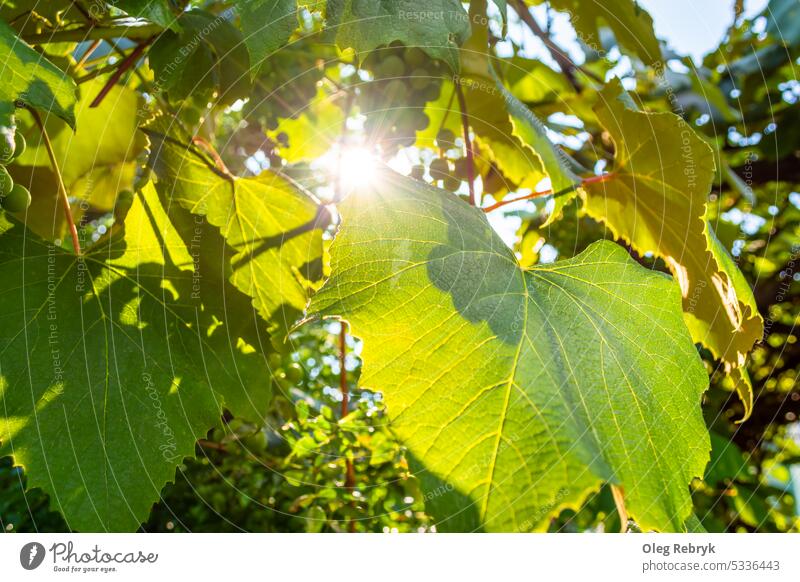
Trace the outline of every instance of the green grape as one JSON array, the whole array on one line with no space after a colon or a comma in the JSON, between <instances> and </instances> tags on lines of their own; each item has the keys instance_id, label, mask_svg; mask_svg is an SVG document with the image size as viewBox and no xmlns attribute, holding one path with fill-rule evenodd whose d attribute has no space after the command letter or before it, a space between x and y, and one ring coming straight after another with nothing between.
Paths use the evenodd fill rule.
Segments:
<instances>
[{"instance_id":1,"label":"green grape","mask_svg":"<svg viewBox=\"0 0 800 582\"><path fill-rule=\"evenodd\" d=\"M454 161L454 175L462 180L469 180L468 164L468 160L465 156Z\"/></svg>"},{"instance_id":2,"label":"green grape","mask_svg":"<svg viewBox=\"0 0 800 582\"><path fill-rule=\"evenodd\" d=\"M390 55L381 61L376 72L381 78L403 77L405 70L405 66L401 58L395 55Z\"/></svg>"},{"instance_id":3,"label":"green grape","mask_svg":"<svg viewBox=\"0 0 800 582\"><path fill-rule=\"evenodd\" d=\"M511 186L501 173L493 168L482 178L483 191L492 194L507 192Z\"/></svg>"},{"instance_id":4,"label":"green grape","mask_svg":"<svg viewBox=\"0 0 800 582\"><path fill-rule=\"evenodd\" d=\"M266 449L268 442L267 436L262 430L258 430L256 433L245 436L240 439L245 448L249 451L254 452L262 451Z\"/></svg>"},{"instance_id":5,"label":"green grape","mask_svg":"<svg viewBox=\"0 0 800 582\"><path fill-rule=\"evenodd\" d=\"M283 360L282 356L279 353L273 352L268 355L268 366L271 373L276 374L282 366Z\"/></svg>"},{"instance_id":6,"label":"green grape","mask_svg":"<svg viewBox=\"0 0 800 582\"><path fill-rule=\"evenodd\" d=\"M412 88L416 90L424 90L431 82L431 76L427 69L421 68L417 68L412 71L411 76L410 83Z\"/></svg>"},{"instance_id":7,"label":"green grape","mask_svg":"<svg viewBox=\"0 0 800 582\"><path fill-rule=\"evenodd\" d=\"M443 179L443 188L451 192L455 192L459 188L461 184L461 179L451 174L447 174Z\"/></svg>"},{"instance_id":8,"label":"green grape","mask_svg":"<svg viewBox=\"0 0 800 582\"><path fill-rule=\"evenodd\" d=\"M13 154L12 159L16 159L24 153L27 145L24 137L19 131L15 131L14 137L14 141L15 147Z\"/></svg>"},{"instance_id":9,"label":"green grape","mask_svg":"<svg viewBox=\"0 0 800 582\"><path fill-rule=\"evenodd\" d=\"M418 109L416 110L410 110L413 114L411 117L411 122L408 126L418 131L426 128L429 123L429 119L422 109Z\"/></svg>"},{"instance_id":10,"label":"green grape","mask_svg":"<svg viewBox=\"0 0 800 582\"><path fill-rule=\"evenodd\" d=\"M404 52L404 60L409 66L413 68L422 66L430 60L428 56L420 49L416 47L408 47Z\"/></svg>"},{"instance_id":11,"label":"green grape","mask_svg":"<svg viewBox=\"0 0 800 582\"><path fill-rule=\"evenodd\" d=\"M441 83L437 82L430 82L423 91L423 95L426 102L435 101L439 96L441 89Z\"/></svg>"},{"instance_id":12,"label":"green grape","mask_svg":"<svg viewBox=\"0 0 800 582\"><path fill-rule=\"evenodd\" d=\"M385 91L386 99L393 104L399 104L403 103L408 95L408 89L405 82L400 79L393 79L387 83L386 82Z\"/></svg>"},{"instance_id":13,"label":"green grape","mask_svg":"<svg viewBox=\"0 0 800 582\"><path fill-rule=\"evenodd\" d=\"M447 149L453 147L455 140L455 136L453 132L447 128L443 128L437 133L436 140L436 144L439 148L443 149Z\"/></svg>"},{"instance_id":14,"label":"green grape","mask_svg":"<svg viewBox=\"0 0 800 582\"><path fill-rule=\"evenodd\" d=\"M395 111L394 125L398 133L403 134L407 134L407 129L413 126L415 117L414 112L411 108L403 108Z\"/></svg>"},{"instance_id":15,"label":"green grape","mask_svg":"<svg viewBox=\"0 0 800 582\"><path fill-rule=\"evenodd\" d=\"M27 188L19 184L14 184L10 192L1 198L0 199L0 204L7 212L17 213L25 211L31 205L31 195Z\"/></svg>"},{"instance_id":16,"label":"green grape","mask_svg":"<svg viewBox=\"0 0 800 582\"><path fill-rule=\"evenodd\" d=\"M394 139L395 144L399 147L410 147L415 143L416 139L415 135L397 135Z\"/></svg>"},{"instance_id":17,"label":"green grape","mask_svg":"<svg viewBox=\"0 0 800 582\"><path fill-rule=\"evenodd\" d=\"M425 172L425 166L421 164L416 165L412 166L410 174L411 177L417 180L422 180L424 176Z\"/></svg>"},{"instance_id":18,"label":"green grape","mask_svg":"<svg viewBox=\"0 0 800 582\"><path fill-rule=\"evenodd\" d=\"M263 62L258 81L254 86L249 100L242 111L248 122L257 121L264 127L271 131L277 129L281 119L296 118L306 110L307 103L317 95L317 83L324 74L323 68L319 67L307 43L301 41L287 46Z\"/></svg>"},{"instance_id":19,"label":"green grape","mask_svg":"<svg viewBox=\"0 0 800 582\"><path fill-rule=\"evenodd\" d=\"M0 166L0 196L4 196L8 195L11 191L14 185L13 179L12 178L4 166Z\"/></svg>"},{"instance_id":20,"label":"green grape","mask_svg":"<svg viewBox=\"0 0 800 582\"><path fill-rule=\"evenodd\" d=\"M305 374L303 369L301 365L297 363L292 363L287 367L286 371L286 375L287 379L294 384L298 383L304 378Z\"/></svg>"},{"instance_id":21,"label":"green grape","mask_svg":"<svg viewBox=\"0 0 800 582\"><path fill-rule=\"evenodd\" d=\"M13 160L15 148L15 139L10 136L7 128L2 128L3 130L0 134L0 164L6 164Z\"/></svg>"},{"instance_id":22,"label":"green grape","mask_svg":"<svg viewBox=\"0 0 800 582\"><path fill-rule=\"evenodd\" d=\"M450 165L448 160L444 158L437 158L432 161L430 165L430 173L431 177L435 180L442 180L450 175Z\"/></svg>"}]
</instances>

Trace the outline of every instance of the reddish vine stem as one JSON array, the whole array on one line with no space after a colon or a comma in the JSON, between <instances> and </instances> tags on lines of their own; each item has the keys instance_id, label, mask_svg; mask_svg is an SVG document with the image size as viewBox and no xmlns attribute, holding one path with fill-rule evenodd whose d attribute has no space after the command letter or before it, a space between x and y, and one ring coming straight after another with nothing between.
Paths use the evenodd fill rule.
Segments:
<instances>
[{"instance_id":1,"label":"reddish vine stem","mask_svg":"<svg viewBox=\"0 0 800 582\"><path fill-rule=\"evenodd\" d=\"M555 197L563 195L573 191L580 185L604 182L614 177L614 173L609 173L585 178L581 180L580 184L573 185L554 193L552 189L534 192L530 194L506 200L502 200L482 209L486 213L490 212L507 205L524 200L532 199L552 194Z\"/></svg>"},{"instance_id":2,"label":"reddish vine stem","mask_svg":"<svg viewBox=\"0 0 800 582\"><path fill-rule=\"evenodd\" d=\"M626 533L628 529L628 522L629 518L625 504L624 497L624 490L621 486L611 485L612 496L620 519L620 533Z\"/></svg>"},{"instance_id":3,"label":"reddish vine stem","mask_svg":"<svg viewBox=\"0 0 800 582\"><path fill-rule=\"evenodd\" d=\"M341 321L341 325L339 335L339 353L340 375L340 390L342 394L341 411L341 417L348 415L349 405L349 389L347 380L346 359L346 333L347 329L345 323Z\"/></svg>"},{"instance_id":4,"label":"reddish vine stem","mask_svg":"<svg viewBox=\"0 0 800 582\"><path fill-rule=\"evenodd\" d=\"M124 73L132 67L141 56L148 46L157 38L153 36L138 44L129 55L122 60L117 68L95 98L90 104L90 108L95 108L99 106L111 90L118 82Z\"/></svg>"},{"instance_id":5,"label":"reddish vine stem","mask_svg":"<svg viewBox=\"0 0 800 582\"><path fill-rule=\"evenodd\" d=\"M469 201L472 206L478 206L478 202L475 190L474 181L474 157L472 143L469 134L469 124L467 106L461 87L460 80L456 79L455 84L455 91L458 98L461 115L463 133L463 137L465 142L467 163L467 173L469 192Z\"/></svg>"},{"instance_id":6,"label":"reddish vine stem","mask_svg":"<svg viewBox=\"0 0 800 582\"><path fill-rule=\"evenodd\" d=\"M217 169L232 178L232 176L226 165L216 150L207 140L200 136L194 136L192 139L192 143L199 146L213 159Z\"/></svg>"},{"instance_id":7,"label":"reddish vine stem","mask_svg":"<svg viewBox=\"0 0 800 582\"><path fill-rule=\"evenodd\" d=\"M444 127L451 110L452 104L456 94L456 89L455 86L451 94L445 109L445 113L444 114L437 130L437 134L442 131Z\"/></svg>"},{"instance_id":8,"label":"reddish vine stem","mask_svg":"<svg viewBox=\"0 0 800 582\"><path fill-rule=\"evenodd\" d=\"M74 251L77 256L82 255L78 232L72 216L68 195L66 190L56 156L44 124L40 116L36 110L32 108L28 108L42 135L43 142L49 158L54 173L56 177L59 196L63 209L72 241Z\"/></svg>"},{"instance_id":9,"label":"reddish vine stem","mask_svg":"<svg viewBox=\"0 0 800 582\"><path fill-rule=\"evenodd\" d=\"M80 69L84 67L84 65L101 43L103 41L100 39L95 39L87 49L76 64L76 68Z\"/></svg>"},{"instance_id":10,"label":"reddish vine stem","mask_svg":"<svg viewBox=\"0 0 800 582\"><path fill-rule=\"evenodd\" d=\"M346 357L346 341L347 329L345 321L341 321L340 325L339 340L340 387L342 398L340 417L343 418L348 414L349 406L349 388L347 380ZM355 486L355 471L353 463L349 458L345 458L345 488L352 491ZM348 526L350 532L355 532L355 522L351 519Z\"/></svg>"},{"instance_id":11,"label":"reddish vine stem","mask_svg":"<svg viewBox=\"0 0 800 582\"><path fill-rule=\"evenodd\" d=\"M541 40L552 57L559 66L570 84L576 92L580 93L582 88L575 75L575 71L579 71L596 82L603 83L601 78L589 70L577 64L557 45L553 41L547 32L541 28L530 12L526 3L522 0L512 0L512 6L517 13L524 24L529 28L531 32Z\"/></svg>"}]
</instances>

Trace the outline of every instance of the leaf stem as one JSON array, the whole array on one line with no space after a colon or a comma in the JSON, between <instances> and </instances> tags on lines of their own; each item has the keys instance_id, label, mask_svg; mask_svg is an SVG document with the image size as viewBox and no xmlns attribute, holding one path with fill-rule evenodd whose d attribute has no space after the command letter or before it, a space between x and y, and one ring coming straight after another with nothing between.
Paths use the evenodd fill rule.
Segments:
<instances>
[{"instance_id":1,"label":"leaf stem","mask_svg":"<svg viewBox=\"0 0 800 582\"><path fill-rule=\"evenodd\" d=\"M346 346L347 324L342 320L339 335L339 353L340 375L340 390L342 394L341 411L341 417L347 416L349 409L349 388L347 380L346 359Z\"/></svg>"},{"instance_id":2,"label":"leaf stem","mask_svg":"<svg viewBox=\"0 0 800 582\"><path fill-rule=\"evenodd\" d=\"M580 183L574 184L554 193L552 189L534 192L529 194L511 199L505 199L481 209L486 213L516 202L540 197L550 195L556 197L564 195L574 191L577 187L588 184L604 182L614 177L613 173L601 174L603 175L592 176L582 179Z\"/></svg>"},{"instance_id":3,"label":"leaf stem","mask_svg":"<svg viewBox=\"0 0 800 582\"><path fill-rule=\"evenodd\" d=\"M459 79L455 79L455 92L458 98L461 115L463 133L463 137L465 142L467 163L467 173L469 192L469 201L472 206L478 206L479 201L477 199L474 183L474 158L472 142L469 133L469 124L467 107Z\"/></svg>"},{"instance_id":4,"label":"leaf stem","mask_svg":"<svg viewBox=\"0 0 800 582\"><path fill-rule=\"evenodd\" d=\"M76 64L76 68L79 69L83 68L88 60L101 43L103 39L95 39L90 45L84 53Z\"/></svg>"},{"instance_id":5,"label":"leaf stem","mask_svg":"<svg viewBox=\"0 0 800 582\"><path fill-rule=\"evenodd\" d=\"M610 485L612 495L620 520L620 533L626 533L628 529L628 523L629 517L625 506L624 497L624 489L620 486Z\"/></svg>"},{"instance_id":6,"label":"leaf stem","mask_svg":"<svg viewBox=\"0 0 800 582\"><path fill-rule=\"evenodd\" d=\"M133 66L143 53L146 48L155 40L156 36L151 37L139 43L131 53L120 62L117 68L92 102L89 107L94 108L98 107L107 95L120 79L125 72Z\"/></svg>"},{"instance_id":7,"label":"leaf stem","mask_svg":"<svg viewBox=\"0 0 800 582\"><path fill-rule=\"evenodd\" d=\"M200 146L214 161L218 169L232 179L233 177L226 165L214 147L204 138L196 135L192 139L193 144Z\"/></svg>"},{"instance_id":8,"label":"leaf stem","mask_svg":"<svg viewBox=\"0 0 800 582\"><path fill-rule=\"evenodd\" d=\"M342 400L340 414L340 418L344 418L348 414L349 408L349 388L347 380L346 357L346 345L347 325L344 320L340 321L339 344L340 386L340 390L342 394ZM353 463L347 456L345 459L345 488L352 491L355 486L355 471ZM351 518L349 521L348 528L350 532L355 532L355 521Z\"/></svg>"},{"instance_id":9,"label":"leaf stem","mask_svg":"<svg viewBox=\"0 0 800 582\"><path fill-rule=\"evenodd\" d=\"M54 173L56 177L59 195L71 237L74 251L77 256L82 255L77 229L73 219L68 196L58 164L56 156L44 124L38 112L31 107L27 107L30 112L42 135L44 145L48 155Z\"/></svg>"},{"instance_id":10,"label":"leaf stem","mask_svg":"<svg viewBox=\"0 0 800 582\"><path fill-rule=\"evenodd\" d=\"M444 127L451 110L452 104L456 94L456 89L455 86L451 94L445 109L445 113L442 118L437 131L436 136Z\"/></svg>"},{"instance_id":11,"label":"leaf stem","mask_svg":"<svg viewBox=\"0 0 800 582\"><path fill-rule=\"evenodd\" d=\"M541 28L530 12L524 0L512 0L513 7L521 19L531 31L536 36L541 40L552 57L556 62L572 87L580 94L582 88L575 76L575 71L579 71L593 80L602 84L603 80L599 76L575 63L551 38L548 33Z\"/></svg>"}]
</instances>

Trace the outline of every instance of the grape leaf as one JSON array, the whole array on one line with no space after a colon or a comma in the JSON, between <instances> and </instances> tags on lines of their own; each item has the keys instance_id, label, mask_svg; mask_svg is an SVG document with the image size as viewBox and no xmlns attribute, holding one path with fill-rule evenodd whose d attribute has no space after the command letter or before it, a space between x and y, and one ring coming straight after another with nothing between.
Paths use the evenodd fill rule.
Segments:
<instances>
[{"instance_id":1,"label":"grape leaf","mask_svg":"<svg viewBox=\"0 0 800 582\"><path fill-rule=\"evenodd\" d=\"M236 6L239 11L241 26L246 46L250 56L250 66L251 76L255 77L265 60L288 42L292 34L298 25L296 0L236 0Z\"/></svg>"},{"instance_id":2,"label":"grape leaf","mask_svg":"<svg viewBox=\"0 0 800 582\"><path fill-rule=\"evenodd\" d=\"M394 41L399 41L408 46L418 47L434 58L442 60L457 72L459 65L457 48L470 34L470 23L462 5L458 0L428 0L424 5L412 0L327 0L327 28L334 32L336 43L342 48L353 48L358 53L366 53L382 45L387 45Z\"/></svg>"},{"instance_id":3,"label":"grape leaf","mask_svg":"<svg viewBox=\"0 0 800 582\"><path fill-rule=\"evenodd\" d=\"M53 117L44 120L68 194L83 203L73 205L73 218L77 221L88 203L95 211L107 212L113 209L117 193L123 189L132 190L137 158L144 150L146 139L136 128L139 117L140 98L136 92L119 85L113 87L98 107L89 106L105 83L101 78L81 84L79 99L75 105L77 128L74 133L60 120ZM18 215L33 232L48 240L63 238L66 232L66 223L50 161L38 127L23 112L20 116L20 130L24 132L28 146L9 169L14 179L29 188L33 195L32 205L27 212Z\"/></svg>"},{"instance_id":4,"label":"grape leaf","mask_svg":"<svg viewBox=\"0 0 800 582\"><path fill-rule=\"evenodd\" d=\"M274 130L268 132L269 137L280 144L280 135L284 133L288 141L288 145L280 145L278 149L281 156L290 164L314 160L328 151L341 135L342 127L345 122L345 113L336 103L336 98L326 93L323 89L319 89L314 99L307 104L297 117L280 119L278 127Z\"/></svg>"},{"instance_id":5,"label":"grape leaf","mask_svg":"<svg viewBox=\"0 0 800 582\"><path fill-rule=\"evenodd\" d=\"M26 471L29 487L41 487L72 528L83 531L134 530L145 519L166 481L173 480L177 463L194 452L195 441L219 423L223 406L237 415L261 420L270 397L268 366L263 355L254 349L261 341L248 299L232 288L200 294L191 256L168 222L155 191L149 186L135 201L126 219L124 237L110 238L80 259L33 236L20 224L1 218L0 261L4 275L0 287L3 308L0 325L4 331L0 343L0 455L10 454Z\"/></svg>"},{"instance_id":6,"label":"grape leaf","mask_svg":"<svg viewBox=\"0 0 800 582\"><path fill-rule=\"evenodd\" d=\"M746 355L763 334L763 323L750 288L733 260L717 239L706 217L706 198L712 184L715 170L713 150L677 115L670 113L650 113L639 111L617 79L603 88L596 110L600 122L613 138L616 150L613 179L584 186L584 209L590 216L607 224L616 237L626 240L640 253L652 252L663 258L680 283L687 325L695 341L703 344L732 371L746 409L745 419L751 412L752 392L747 374L738 369L745 364Z\"/></svg>"},{"instance_id":7,"label":"grape leaf","mask_svg":"<svg viewBox=\"0 0 800 582\"><path fill-rule=\"evenodd\" d=\"M3 81L0 85L0 126L12 126L10 104L20 101L29 106L49 112L61 118L74 128L75 124L74 106L76 101L76 84L70 77L19 38L8 24L0 19L0 59Z\"/></svg>"},{"instance_id":8,"label":"grape leaf","mask_svg":"<svg viewBox=\"0 0 800 582\"><path fill-rule=\"evenodd\" d=\"M660 46L654 32L652 17L634 0L593 0L589 2L574 0L551 0L551 6L555 9L569 13L571 21L582 42L596 50L602 50L599 30L604 24L612 30L617 41L624 49L637 56L648 66L662 61Z\"/></svg>"},{"instance_id":9,"label":"grape leaf","mask_svg":"<svg viewBox=\"0 0 800 582\"><path fill-rule=\"evenodd\" d=\"M800 43L800 6L792 0L771 0L761 15L765 18L767 22L765 32L781 44L787 46L792 46Z\"/></svg>"},{"instance_id":10,"label":"grape leaf","mask_svg":"<svg viewBox=\"0 0 800 582\"><path fill-rule=\"evenodd\" d=\"M317 205L312 199L286 178L267 171L254 178L240 178L226 177L212 170L194 150L160 133L149 131L153 146L150 162L158 179L157 187L163 196L195 214L205 216L226 240L231 282L241 291L253 298L253 304L264 319L269 320L283 305L302 310L307 302L309 271L319 270L322 254L322 239Z\"/></svg>"},{"instance_id":11,"label":"grape leaf","mask_svg":"<svg viewBox=\"0 0 800 582\"><path fill-rule=\"evenodd\" d=\"M639 267L619 245L601 240L573 259L524 271L480 211L442 191L390 172L345 200L340 207L343 222L331 248L331 277L310 303L309 318L339 316L350 322L353 333L364 339L362 385L383 392L392 426L406 446L426 492L428 507L443 530L525 531L540 528L563 506L574 506L604 481L623 486L629 511L645 529L681 530L692 509L688 483L702 474L709 457L709 437L701 414L700 399L709 379L682 320L679 289L667 276Z\"/></svg>"},{"instance_id":12,"label":"grape leaf","mask_svg":"<svg viewBox=\"0 0 800 582\"><path fill-rule=\"evenodd\" d=\"M543 178L549 177L553 191L568 189L579 181L571 169L565 153L548 139L545 126L531 111L500 83L493 68L490 56L486 13L486 0L470 2L470 19L473 24L472 35L461 50L461 74L459 78L464 93L471 126L483 145L482 151L491 151L493 161L507 178L519 186L534 189Z\"/></svg>"},{"instance_id":13,"label":"grape leaf","mask_svg":"<svg viewBox=\"0 0 800 582\"><path fill-rule=\"evenodd\" d=\"M180 30L176 16L172 11L169 0L116 0L113 4L118 8L133 16L142 18L169 29L176 31Z\"/></svg>"},{"instance_id":14,"label":"grape leaf","mask_svg":"<svg viewBox=\"0 0 800 582\"><path fill-rule=\"evenodd\" d=\"M229 104L249 96L249 57L241 33L226 18L226 13L215 15L199 10L191 10L182 14L178 20L181 30L178 34L168 30L158 38L149 51L149 63L154 72L156 88L167 92L170 99L178 101L191 97L201 100L214 96L216 103Z\"/></svg>"}]
</instances>

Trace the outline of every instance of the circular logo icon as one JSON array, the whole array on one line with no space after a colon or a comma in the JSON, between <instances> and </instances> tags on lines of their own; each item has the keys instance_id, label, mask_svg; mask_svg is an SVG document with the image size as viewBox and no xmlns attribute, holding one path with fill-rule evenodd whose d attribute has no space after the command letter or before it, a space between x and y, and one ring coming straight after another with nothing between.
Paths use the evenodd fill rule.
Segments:
<instances>
[{"instance_id":1,"label":"circular logo icon","mask_svg":"<svg viewBox=\"0 0 800 582\"><path fill-rule=\"evenodd\" d=\"M45 549L43 545L37 542L30 542L23 546L20 552L20 562L23 568L27 570L33 570L40 566L45 557Z\"/></svg>"}]
</instances>

